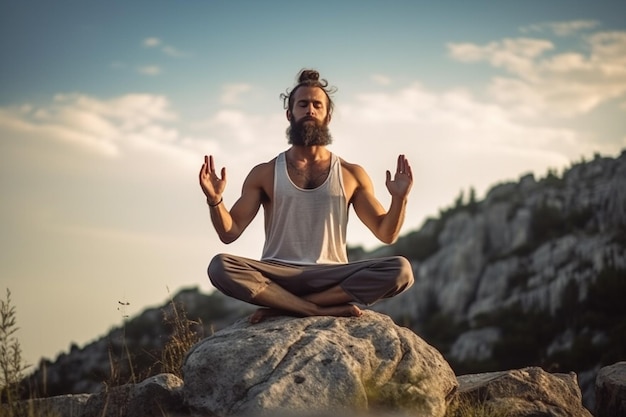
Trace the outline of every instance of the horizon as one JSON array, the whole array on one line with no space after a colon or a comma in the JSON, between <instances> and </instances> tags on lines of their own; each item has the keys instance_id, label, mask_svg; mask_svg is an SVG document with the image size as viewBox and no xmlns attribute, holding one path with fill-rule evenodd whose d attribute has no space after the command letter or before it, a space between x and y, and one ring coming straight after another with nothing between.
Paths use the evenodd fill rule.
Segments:
<instances>
[{"instance_id":1,"label":"horizon","mask_svg":"<svg viewBox=\"0 0 626 417\"><path fill-rule=\"evenodd\" d=\"M292 86L301 68L314 68L338 90L333 96L336 106L330 127L334 140L330 150L364 167L372 179L377 197L385 207L390 201L384 185L385 170L394 170L397 154L406 153L415 175L401 236L422 226L425 220L452 204L459 193L473 188L479 201L492 186L532 173L537 179L595 155L617 157L626 147L626 4L616 0L594 2L557 0L548 4L495 4L483 1L451 6L420 1L399 1L390 6L374 1L319 2L315 10L302 1L277 1L268 6L250 1L193 2L182 6L163 0L126 3L90 3L0 0L0 169L2 181L0 276L4 287L10 288L20 330L18 334L26 361L33 365L97 338L123 321L118 302L130 303L124 314L131 315L167 300L169 291L196 286L204 293L212 290L205 271L211 257L220 251L258 258L264 240L261 214L238 241L227 246L218 242L196 177L205 154L215 154L216 165L229 171L224 201L231 207L250 168L287 148L285 115L279 95ZM370 250L380 245L352 214L347 243Z\"/></svg>"}]
</instances>

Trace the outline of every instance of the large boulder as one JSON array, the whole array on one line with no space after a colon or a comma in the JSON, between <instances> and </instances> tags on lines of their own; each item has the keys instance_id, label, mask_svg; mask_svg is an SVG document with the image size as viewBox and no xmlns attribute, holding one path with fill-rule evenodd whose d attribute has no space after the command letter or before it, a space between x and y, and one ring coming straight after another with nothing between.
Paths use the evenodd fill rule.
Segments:
<instances>
[{"instance_id":1,"label":"large boulder","mask_svg":"<svg viewBox=\"0 0 626 417\"><path fill-rule=\"evenodd\" d=\"M300 318L276 317L253 325L244 319L200 342L189 352L183 365L185 402L197 415L242 416L276 415L287 412L290 416L313 413L391 411L409 413L416 416L442 417L457 387L457 381L453 371L438 351L408 329L396 325L388 316L371 311L367 311L359 318L313 317Z\"/></svg>"},{"instance_id":2,"label":"large boulder","mask_svg":"<svg viewBox=\"0 0 626 417\"><path fill-rule=\"evenodd\" d=\"M626 360L600 369L597 375L595 388L596 398L596 417L603 417L626 416Z\"/></svg>"},{"instance_id":3,"label":"large boulder","mask_svg":"<svg viewBox=\"0 0 626 417\"><path fill-rule=\"evenodd\" d=\"M582 396L577 380L576 374L551 374L537 367L531 367L523 369L458 376L459 385L458 396L467 403L488 409L494 414L512 417L592 417L591 413L582 405ZM461 412L457 415L469 415Z\"/></svg>"}]
</instances>

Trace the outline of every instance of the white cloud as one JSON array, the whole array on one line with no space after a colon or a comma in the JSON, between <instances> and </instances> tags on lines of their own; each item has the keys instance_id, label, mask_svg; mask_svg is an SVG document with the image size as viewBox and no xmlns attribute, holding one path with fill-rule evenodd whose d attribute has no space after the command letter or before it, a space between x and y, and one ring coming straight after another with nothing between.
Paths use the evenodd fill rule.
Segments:
<instances>
[{"instance_id":1,"label":"white cloud","mask_svg":"<svg viewBox=\"0 0 626 417\"><path fill-rule=\"evenodd\" d=\"M162 71L160 67L155 65L149 65L147 66L142 66L137 68L137 71L141 74L145 75L154 76L161 74Z\"/></svg>"},{"instance_id":2,"label":"white cloud","mask_svg":"<svg viewBox=\"0 0 626 417\"><path fill-rule=\"evenodd\" d=\"M162 42L161 41L159 38L154 37L150 37L145 39L144 39L142 43L145 47L147 47L151 48L160 46Z\"/></svg>"},{"instance_id":3,"label":"white cloud","mask_svg":"<svg viewBox=\"0 0 626 417\"><path fill-rule=\"evenodd\" d=\"M539 32L548 31L563 37L573 35L582 31L594 29L600 25L600 22L593 20L574 20L576 21L556 22L547 22L521 27L520 30L522 33Z\"/></svg>"},{"instance_id":4,"label":"white cloud","mask_svg":"<svg viewBox=\"0 0 626 417\"><path fill-rule=\"evenodd\" d=\"M377 84L382 86L386 86L390 85L392 81L391 80L390 78L384 75L380 74L373 74L370 78Z\"/></svg>"},{"instance_id":5,"label":"white cloud","mask_svg":"<svg viewBox=\"0 0 626 417\"><path fill-rule=\"evenodd\" d=\"M533 78L535 71L534 67L535 59L547 51L554 49L554 45L550 41L538 39L521 38L517 39L506 39L481 46L469 43L452 43L448 44L448 49L451 56L456 59L462 62L471 62L486 61L495 67L504 69L523 78Z\"/></svg>"},{"instance_id":6,"label":"white cloud","mask_svg":"<svg viewBox=\"0 0 626 417\"><path fill-rule=\"evenodd\" d=\"M448 44L450 56L462 62L475 62L484 61L509 73L510 77L497 76L492 79L488 89L492 97L500 103L508 106L521 117L539 117L549 114L556 117L572 117L590 112L602 103L626 95L626 32L598 32L581 39L584 48L588 53L568 51L558 52L556 45L546 40L525 38L517 39L507 39L482 45L468 43ZM554 53L547 56L548 50Z\"/></svg>"},{"instance_id":7,"label":"white cloud","mask_svg":"<svg viewBox=\"0 0 626 417\"><path fill-rule=\"evenodd\" d=\"M154 37L149 37L142 40L142 45L147 48L157 48L166 55L177 58L187 56L187 53L186 53L171 45L164 43L160 38Z\"/></svg>"},{"instance_id":8,"label":"white cloud","mask_svg":"<svg viewBox=\"0 0 626 417\"><path fill-rule=\"evenodd\" d=\"M184 57L188 55L187 53L180 50L172 46L167 45L162 48L163 53L171 57Z\"/></svg>"},{"instance_id":9,"label":"white cloud","mask_svg":"<svg viewBox=\"0 0 626 417\"><path fill-rule=\"evenodd\" d=\"M18 108L0 108L0 129L36 135L40 140L51 140L65 143L106 156L118 156L129 150L141 149L175 156L183 156L189 152L182 143L193 143L197 146L197 140L192 140L183 136L176 127L170 125L177 120L176 114L171 110L168 100L162 96L143 94L130 94L107 100L102 100L81 94L56 95L53 102L41 107L29 105Z\"/></svg>"},{"instance_id":10,"label":"white cloud","mask_svg":"<svg viewBox=\"0 0 626 417\"><path fill-rule=\"evenodd\" d=\"M223 87L223 90L220 98L220 102L225 105L234 105L239 104L240 99L242 95L248 92L252 89L251 85L244 83L239 83L237 84L229 84Z\"/></svg>"}]
</instances>

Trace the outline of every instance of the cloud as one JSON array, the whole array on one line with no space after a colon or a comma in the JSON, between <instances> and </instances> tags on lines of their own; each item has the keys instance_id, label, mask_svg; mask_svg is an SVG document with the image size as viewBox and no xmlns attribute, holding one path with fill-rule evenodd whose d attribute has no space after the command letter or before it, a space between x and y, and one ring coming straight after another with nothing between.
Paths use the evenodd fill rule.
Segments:
<instances>
[{"instance_id":1,"label":"cloud","mask_svg":"<svg viewBox=\"0 0 626 417\"><path fill-rule=\"evenodd\" d=\"M184 57L188 55L187 53L180 50L172 46L167 45L162 48L162 51L167 55L171 57L176 57L176 58L180 57Z\"/></svg>"},{"instance_id":2,"label":"cloud","mask_svg":"<svg viewBox=\"0 0 626 417\"><path fill-rule=\"evenodd\" d=\"M137 72L144 75L155 76L161 74L162 71L160 67L155 65L151 65L147 66L142 66L137 68Z\"/></svg>"},{"instance_id":3,"label":"cloud","mask_svg":"<svg viewBox=\"0 0 626 417\"><path fill-rule=\"evenodd\" d=\"M239 83L237 84L229 84L223 87L222 92L220 99L220 102L225 105L233 105L238 104L240 99L242 95L248 92L252 89L251 85L244 83Z\"/></svg>"},{"instance_id":4,"label":"cloud","mask_svg":"<svg viewBox=\"0 0 626 417\"><path fill-rule=\"evenodd\" d=\"M580 50L588 52L560 51L556 45L547 40L523 38L515 39L506 39L482 45L467 43L452 43L447 46L451 57L461 62L486 62L496 68L501 69L510 76L497 76L492 79L488 88L489 93L498 103L509 106L520 117L542 117L548 114L554 117L569 118L588 113L606 101L621 97L626 93L626 32L597 32L580 38Z\"/></svg>"},{"instance_id":5,"label":"cloud","mask_svg":"<svg viewBox=\"0 0 626 417\"><path fill-rule=\"evenodd\" d=\"M41 140L61 142L107 157L116 157L128 150L145 150L176 155L185 151L182 142L195 143L193 139L183 137L177 128L171 125L177 120L177 116L171 109L168 100L163 96L144 94L129 94L107 100L103 100L80 94L60 94L50 103L40 106L29 105L18 108L0 108L0 130L11 132L19 132L36 136Z\"/></svg>"},{"instance_id":6,"label":"cloud","mask_svg":"<svg viewBox=\"0 0 626 417\"><path fill-rule=\"evenodd\" d=\"M369 78L377 84L383 86L387 86L391 84L391 79L388 77L384 75L380 74L374 74Z\"/></svg>"},{"instance_id":7,"label":"cloud","mask_svg":"<svg viewBox=\"0 0 626 417\"><path fill-rule=\"evenodd\" d=\"M502 68L524 78L533 78L535 70L535 59L540 56L546 51L554 49L554 45L549 41L538 39L520 38L518 39L505 39L501 41L491 42L482 46L469 43L452 43L448 44L448 49L451 57L462 62L469 62L488 61L493 67Z\"/></svg>"},{"instance_id":8,"label":"cloud","mask_svg":"<svg viewBox=\"0 0 626 417\"><path fill-rule=\"evenodd\" d=\"M150 38L145 38L142 43L145 47L151 48L160 46L162 42L161 41L159 38L153 37L148 37Z\"/></svg>"},{"instance_id":9,"label":"cloud","mask_svg":"<svg viewBox=\"0 0 626 417\"><path fill-rule=\"evenodd\" d=\"M164 43L160 38L154 37L149 37L142 40L142 45L147 48L157 48L161 51L166 55L177 58L187 56L187 53L186 53L171 45Z\"/></svg>"},{"instance_id":10,"label":"cloud","mask_svg":"<svg viewBox=\"0 0 626 417\"><path fill-rule=\"evenodd\" d=\"M574 35L582 31L594 29L600 25L600 22L593 20L574 20L576 21L556 22L546 22L525 26L520 28L521 33L540 32L548 31L562 37Z\"/></svg>"}]
</instances>

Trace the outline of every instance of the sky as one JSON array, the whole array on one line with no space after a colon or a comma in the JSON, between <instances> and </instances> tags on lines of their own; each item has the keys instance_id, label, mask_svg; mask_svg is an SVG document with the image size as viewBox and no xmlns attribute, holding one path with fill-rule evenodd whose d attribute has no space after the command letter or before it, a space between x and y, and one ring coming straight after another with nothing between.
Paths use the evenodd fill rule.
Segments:
<instances>
[{"instance_id":1,"label":"sky","mask_svg":"<svg viewBox=\"0 0 626 417\"><path fill-rule=\"evenodd\" d=\"M238 198L243 180L252 167L287 149L285 113L279 95L292 87L301 68L314 68L336 88L331 150L348 161L363 166L372 179L377 197L386 207L391 200L384 185L386 169L394 170L397 154L406 154L415 175L402 234L419 229L427 218L452 205L458 194L474 189L479 199L493 186L532 172L537 178L598 154L616 158L626 145L626 1L367 1L128 1L0 0L0 297L9 289L20 329L18 335L25 360L35 366L41 358L54 359L73 344L84 346L148 307L161 305L181 288L196 286L203 292L213 291L205 273L209 260L219 251L258 258L263 244L262 215L258 216L238 241L224 246L213 230L197 177L205 153L214 155L217 167L225 166L229 177L224 199L228 208ZM352 213L348 231L349 245L373 249L380 245Z\"/></svg>"}]
</instances>

